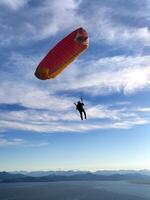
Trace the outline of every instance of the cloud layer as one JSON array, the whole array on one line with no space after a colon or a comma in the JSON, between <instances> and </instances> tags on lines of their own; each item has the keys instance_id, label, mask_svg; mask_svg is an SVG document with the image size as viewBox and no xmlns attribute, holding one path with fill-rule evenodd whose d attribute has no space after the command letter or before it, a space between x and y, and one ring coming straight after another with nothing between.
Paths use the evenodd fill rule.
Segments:
<instances>
[{"instance_id":1,"label":"cloud layer","mask_svg":"<svg viewBox=\"0 0 150 200\"><path fill-rule=\"evenodd\" d=\"M149 10L150 4L150 0L143 0L142 3L127 1L122 5L117 1L95 1L95 2L79 0L67 0L63 2L60 0L47 0L35 2L31 0L2 1L0 3L1 16L0 21L0 35L1 45L4 50L0 55L1 60L0 71L1 76L0 83L0 105L12 105L12 110L5 110L0 113L0 125L1 131L6 131L11 129L40 132L82 132L101 129L122 128L130 128L137 125L149 124L149 116L145 114L150 108L145 106L136 108L130 105L131 113L128 109L126 104L122 105L122 109L117 103L116 108L112 108L111 105L100 104L97 100L91 102L90 98L113 94L133 95L139 91L143 91L150 88L150 57L147 53L150 43L150 34L148 22L150 17ZM49 47L48 40L53 44L54 37L58 38L66 34L82 24L88 31L90 38L90 47L85 56L82 57L65 70L60 76L53 80L44 82L37 80L34 76L34 71L40 60L46 52L43 50L43 46ZM88 121L81 122L79 117L75 110L73 103L77 101L77 97L82 93L86 98L85 102L88 116ZM15 110L15 105L21 106L23 110ZM108 51L113 53L107 56ZM8 142L3 139L2 143ZM121 54L119 49L123 49ZM130 50L132 52L129 57Z\"/></svg>"},{"instance_id":2,"label":"cloud layer","mask_svg":"<svg viewBox=\"0 0 150 200\"><path fill-rule=\"evenodd\" d=\"M130 1L124 2L120 5L120 1L96 1L95 3L91 3L87 1L81 0L76 1L74 0L67 0L63 2L60 0L50 0L38 1L34 5L34 1L24 0L15 0L11 1L9 0L3 1L0 2L1 16L0 26L1 30L0 37L2 42L1 45L6 45L11 44L17 41L18 44L26 43L28 41L41 40L48 38L62 32L71 30L76 27L81 26L81 25L86 27L90 35L91 41L115 45L120 45L127 46L127 48L131 49L136 47L136 50L143 48L143 46L150 46L150 37L149 24L148 22L150 17L149 10L150 0L144 0L141 2L136 1L132 2ZM6 12L5 8L8 8L7 12ZM89 13L93 13L89 16Z\"/></svg>"}]
</instances>

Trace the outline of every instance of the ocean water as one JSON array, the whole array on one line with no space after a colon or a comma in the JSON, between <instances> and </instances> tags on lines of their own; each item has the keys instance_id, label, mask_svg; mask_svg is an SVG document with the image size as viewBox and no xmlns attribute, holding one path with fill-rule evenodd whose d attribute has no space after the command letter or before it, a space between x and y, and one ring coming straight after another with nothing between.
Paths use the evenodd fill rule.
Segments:
<instances>
[{"instance_id":1,"label":"ocean water","mask_svg":"<svg viewBox=\"0 0 150 200\"><path fill-rule=\"evenodd\" d=\"M131 183L124 181L71 181L67 182L55 182L33 183L0 183L0 200L150 200L150 185L138 184Z\"/></svg>"}]
</instances>

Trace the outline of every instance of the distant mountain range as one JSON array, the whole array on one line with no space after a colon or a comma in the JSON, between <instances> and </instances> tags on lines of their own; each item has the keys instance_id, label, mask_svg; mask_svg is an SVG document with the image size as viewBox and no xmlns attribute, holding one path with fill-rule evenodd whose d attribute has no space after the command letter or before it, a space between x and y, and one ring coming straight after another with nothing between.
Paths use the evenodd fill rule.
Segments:
<instances>
[{"instance_id":1,"label":"distant mountain range","mask_svg":"<svg viewBox=\"0 0 150 200\"><path fill-rule=\"evenodd\" d=\"M11 180L9 181L14 180L15 180L19 178L21 179L22 178L27 177L25 175L17 173L18 174L13 174L6 172L0 172L0 182L3 182L5 180Z\"/></svg>"},{"instance_id":2,"label":"distant mountain range","mask_svg":"<svg viewBox=\"0 0 150 200\"><path fill-rule=\"evenodd\" d=\"M94 172L86 171L74 170L62 171L64 170L56 171L33 171L29 172L25 171L18 171L10 172L8 173L15 174L22 174L27 176L38 177L46 176L50 175L54 175L69 176L77 174L81 174L90 173L100 175L105 175L122 174L133 174L138 173L138 174L150 176L150 170L145 169L143 170L99 170Z\"/></svg>"},{"instance_id":3,"label":"distant mountain range","mask_svg":"<svg viewBox=\"0 0 150 200\"><path fill-rule=\"evenodd\" d=\"M144 169L142 170L101 170L94 172L95 174L108 175L117 174L115 173L120 174L130 174L128 173L133 174L138 173L138 174L150 176L150 170Z\"/></svg>"},{"instance_id":4,"label":"distant mountain range","mask_svg":"<svg viewBox=\"0 0 150 200\"><path fill-rule=\"evenodd\" d=\"M27 175L20 173L16 173L0 172L0 181L1 183L20 182L45 182L64 181L88 181L92 180L101 181L109 181L128 180L132 181L141 180L146 180L150 181L150 176L145 174L137 173L137 171L133 171L129 173L128 173L124 171L122 173L119 171L112 171L108 173L105 172L107 171L98 171L93 173L89 172L85 172L77 171L76 172L72 171L66 171L64 172L60 171L62 172L52 173L52 172L47 175L43 176L35 176L31 176L31 172L26 174ZM34 175L36 174L32 172ZM39 172L38 175L40 174ZM29 175L30 173L30 177Z\"/></svg>"}]
</instances>

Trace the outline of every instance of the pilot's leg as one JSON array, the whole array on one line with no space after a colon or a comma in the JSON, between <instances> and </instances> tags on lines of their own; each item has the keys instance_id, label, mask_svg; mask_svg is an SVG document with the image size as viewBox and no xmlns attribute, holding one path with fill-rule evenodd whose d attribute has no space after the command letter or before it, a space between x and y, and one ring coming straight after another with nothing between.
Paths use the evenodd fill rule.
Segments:
<instances>
[{"instance_id":1,"label":"pilot's leg","mask_svg":"<svg viewBox=\"0 0 150 200\"><path fill-rule=\"evenodd\" d=\"M82 111L79 111L80 113L81 120L83 120Z\"/></svg>"},{"instance_id":2,"label":"pilot's leg","mask_svg":"<svg viewBox=\"0 0 150 200\"><path fill-rule=\"evenodd\" d=\"M86 120L86 113L84 109L83 110L83 112Z\"/></svg>"}]
</instances>

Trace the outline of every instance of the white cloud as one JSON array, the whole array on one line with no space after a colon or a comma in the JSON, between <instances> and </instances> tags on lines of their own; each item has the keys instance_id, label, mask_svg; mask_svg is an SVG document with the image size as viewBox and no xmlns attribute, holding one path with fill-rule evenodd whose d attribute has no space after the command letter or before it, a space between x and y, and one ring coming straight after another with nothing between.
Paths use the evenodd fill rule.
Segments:
<instances>
[{"instance_id":1,"label":"white cloud","mask_svg":"<svg viewBox=\"0 0 150 200\"><path fill-rule=\"evenodd\" d=\"M82 123L68 123L70 124L55 123L43 124L45 123L37 124L29 124L25 123L13 122L7 121L9 122L3 121L1 121L0 127L1 127L6 130L12 129L15 130L32 131L36 132L51 133L57 132L61 133L66 132L82 132L95 130L106 129L128 129L133 127L134 126L148 124L150 123L150 120L147 120L143 118L136 119L136 118L132 120L134 121L125 120L127 121L118 121L106 123L99 123L101 122L93 123L88 121L88 123L85 122L84 124Z\"/></svg>"},{"instance_id":2,"label":"white cloud","mask_svg":"<svg viewBox=\"0 0 150 200\"><path fill-rule=\"evenodd\" d=\"M149 114L150 110L150 107L146 107L142 108L137 108L138 111L143 112L148 112Z\"/></svg>"},{"instance_id":3,"label":"white cloud","mask_svg":"<svg viewBox=\"0 0 150 200\"><path fill-rule=\"evenodd\" d=\"M91 10L92 14L89 19L88 15L89 13L88 11L84 17L85 21L84 22L85 25L89 31L92 41L97 43L98 44L103 42L111 46L111 45L115 45L115 47L121 46L125 47L129 50L131 49L136 53L140 51L145 47L143 46L149 46L150 44L150 32L148 24L148 19L150 18L149 11L148 7L149 9L150 2L145 0L142 1L143 5L139 3L133 2L134 6L133 7L132 2L127 2L127 4L122 3L120 6L120 2L114 2L114 3L110 1L110 5L106 4L102 2L99 2L91 6L93 7L88 9ZM125 6L128 5L127 7Z\"/></svg>"},{"instance_id":4,"label":"white cloud","mask_svg":"<svg viewBox=\"0 0 150 200\"><path fill-rule=\"evenodd\" d=\"M50 17L48 21L44 16L43 23L44 21L43 26L41 23L42 28L40 32L41 33L37 35L39 36L33 35L37 38L42 39L50 36L55 34L59 31L66 30L64 29L68 28L79 25L78 24L78 23L82 24L83 19L76 12L80 4L80 1L71 0L67 0L62 2L61 0L54 0L50 1L46 1L45 5L44 5L43 9L47 11L45 12L48 13L48 8L51 12L51 19ZM36 28L36 29L38 28L39 29L38 25ZM49 17L48 15L47 18ZM63 27L62 25L63 23Z\"/></svg>"},{"instance_id":5,"label":"white cloud","mask_svg":"<svg viewBox=\"0 0 150 200\"><path fill-rule=\"evenodd\" d=\"M0 3L0 5L2 5L6 6L11 9L16 10L17 10L25 5L29 0L1 0Z\"/></svg>"},{"instance_id":6,"label":"white cloud","mask_svg":"<svg viewBox=\"0 0 150 200\"><path fill-rule=\"evenodd\" d=\"M120 110L115 110L105 107L107 106L98 105L96 106L92 106L92 107L87 109L88 117L88 119L109 119L113 120L118 119L120 112Z\"/></svg>"},{"instance_id":7,"label":"white cloud","mask_svg":"<svg viewBox=\"0 0 150 200\"><path fill-rule=\"evenodd\" d=\"M96 43L99 39L99 41L103 41L109 44L121 45L126 46L129 48L127 49L131 49L135 48L135 46L143 48L145 45L148 46L150 45L150 31L148 27L147 26L141 27L129 27L122 24L123 25L114 23L116 22L111 21L111 19L105 16L96 17L96 15L94 20L97 18L101 18L100 19L96 25L96 26L92 28L96 30L95 31L93 34L93 42L95 39ZM137 50L136 48L135 51Z\"/></svg>"},{"instance_id":8,"label":"white cloud","mask_svg":"<svg viewBox=\"0 0 150 200\"><path fill-rule=\"evenodd\" d=\"M110 124L110 128L121 129L128 129L133 127L134 126L148 124L150 123L150 120L147 120L143 118L136 118L132 119L132 120L133 121L129 120L117 122L111 125Z\"/></svg>"},{"instance_id":9,"label":"white cloud","mask_svg":"<svg viewBox=\"0 0 150 200\"><path fill-rule=\"evenodd\" d=\"M136 11L131 9L130 12L125 4L123 10L121 5L116 8L111 1L109 6L103 2L102 2L84 5L85 2L81 0L68 0L64 1L58 0L43 0L42 3L35 5L29 4L25 7L22 6L27 5L28 0L1 0L0 5L5 5L16 11L13 17L11 15L7 15L8 19L6 24L6 19L5 13L2 14L2 18L0 21L1 34L0 32L1 45L5 45L13 43L17 41L17 45L18 44L26 43L27 41L40 40L50 37L62 32L65 34L77 27L84 26L89 32L90 37L92 41L98 43L104 42L115 45L115 46L122 45L132 49L136 52L140 49L146 46L150 45L150 33L149 28L146 22L149 17L149 1L143 0L144 2L142 6L135 3ZM142 20L144 21L143 26L139 26L138 22ZM137 21L133 26L129 23L136 20ZM93 13L91 14L89 18L89 13ZM19 8L22 8L20 12ZM125 23L123 19L126 19Z\"/></svg>"},{"instance_id":10,"label":"white cloud","mask_svg":"<svg viewBox=\"0 0 150 200\"><path fill-rule=\"evenodd\" d=\"M2 0L1 5L6 5L15 10L14 14L8 12L8 14L2 11L2 17L0 21L0 25L1 31L0 35L1 43L4 46L12 44L22 45L30 41L41 40L55 35L59 32L63 32L68 33L67 32L72 30L82 24L82 16L78 15L77 11L80 5L80 1L70 0L63 1L57 0L44 0L39 5L35 6L29 5L23 8L23 5L27 4L28 0L16 0L12 1L6 0ZM8 19L6 23L6 19L5 21L6 16ZM18 8L22 8L21 10Z\"/></svg>"},{"instance_id":11,"label":"white cloud","mask_svg":"<svg viewBox=\"0 0 150 200\"><path fill-rule=\"evenodd\" d=\"M121 109L117 108L113 109L110 107L98 105L96 106L92 106L86 110L88 119L84 121L80 120L79 114L75 114L75 111L69 112L71 111L61 112L57 113L49 111L36 111L32 110L20 111L6 111L0 114L0 128L4 130L12 129L17 130L31 131L38 132L45 132L49 133L56 132L81 132L102 129L108 129L115 128L119 129L130 128L134 126L145 124L150 124L150 116L145 117L142 113L139 113L139 108L131 109L124 107Z\"/></svg>"},{"instance_id":12,"label":"white cloud","mask_svg":"<svg viewBox=\"0 0 150 200\"><path fill-rule=\"evenodd\" d=\"M124 56L115 56L117 57L104 58L96 60L91 61L88 63L79 63L77 68L79 71L74 71L73 75L69 76L69 73L64 74L62 79L59 79L61 84L57 84L57 89L63 90L63 88L81 91L96 95L103 94L107 94L107 93L124 91L125 94L129 93L133 93L144 88L149 88L150 84L150 66L149 64L150 56L133 56L128 57ZM71 72L71 71L74 66L67 72ZM80 70L80 76L78 76L79 72ZM80 67L82 64L82 68Z\"/></svg>"},{"instance_id":13,"label":"white cloud","mask_svg":"<svg viewBox=\"0 0 150 200\"><path fill-rule=\"evenodd\" d=\"M59 109L59 112L56 111L58 110L53 110L53 108L45 110L46 111L40 110L30 110L32 109L21 111L5 111L0 113L0 118L7 121L23 123L36 124L42 124L40 123L47 124L57 122L57 123L62 122L79 122L80 120L79 116L78 111L76 111L74 106L72 105L71 110L69 107L67 110ZM121 109L110 109L109 107L100 105L92 106L89 103L87 110L86 108L86 112L88 113L88 118L89 120L96 119L106 119L115 120L120 119L119 116L125 110Z\"/></svg>"},{"instance_id":14,"label":"white cloud","mask_svg":"<svg viewBox=\"0 0 150 200\"><path fill-rule=\"evenodd\" d=\"M72 107L73 103L73 99L71 98L67 98L56 96L52 94L46 89L41 88L37 86L31 85L27 83L15 82L5 82L4 84L2 83L0 91L0 103L13 104L19 104L25 107L35 109L42 109L58 111L59 110L66 110L71 107Z\"/></svg>"}]
</instances>

